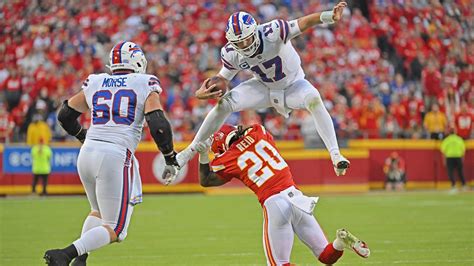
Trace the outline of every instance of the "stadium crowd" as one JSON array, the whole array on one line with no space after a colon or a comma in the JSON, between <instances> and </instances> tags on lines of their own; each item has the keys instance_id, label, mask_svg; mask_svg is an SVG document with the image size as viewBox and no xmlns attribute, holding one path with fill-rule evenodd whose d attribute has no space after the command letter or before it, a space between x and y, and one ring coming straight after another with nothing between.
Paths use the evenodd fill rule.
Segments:
<instances>
[{"instance_id":1,"label":"stadium crowd","mask_svg":"<svg viewBox=\"0 0 474 266\"><path fill-rule=\"evenodd\" d=\"M174 127L176 140L191 140L204 117L215 102L199 101L192 96L204 79L215 74L221 68L220 49L226 42L224 35L225 23L229 15L237 10L245 10L255 15L260 24L276 18L291 19L313 12L332 8L335 1L312 1L294 0L210 1L160 0L128 1L123 0L101 1L70 1L66 0L34 1L17 0L0 3L1 26L0 47L0 82L1 86L0 129L2 141L25 141L28 127L33 121L45 120L51 129L53 140L64 140L67 136L56 123L56 110L59 104L78 90L88 74L107 71L108 54L114 43L123 40L131 40L141 45L148 60L148 73L158 76L164 89L162 100ZM462 138L471 138L474 101L474 17L471 0L398 0L370 0L365 11L354 7L347 9L344 19L333 26L321 26L292 40L300 54L307 78L318 88L333 119L339 138L440 138L449 128L455 127ZM269 108L255 112L244 112L233 115L230 122L247 124L261 122L279 139L313 138L315 130L311 118L303 111L294 111L287 120ZM250 77L252 73L242 72L231 82L233 86ZM83 115L83 123L87 124L88 116Z\"/></svg>"}]
</instances>

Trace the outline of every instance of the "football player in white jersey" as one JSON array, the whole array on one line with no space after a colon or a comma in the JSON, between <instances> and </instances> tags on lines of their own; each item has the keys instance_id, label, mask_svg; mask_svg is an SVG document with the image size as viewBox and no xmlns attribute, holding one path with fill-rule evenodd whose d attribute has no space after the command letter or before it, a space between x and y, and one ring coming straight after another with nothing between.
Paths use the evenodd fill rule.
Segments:
<instances>
[{"instance_id":1,"label":"football player in white jersey","mask_svg":"<svg viewBox=\"0 0 474 266\"><path fill-rule=\"evenodd\" d=\"M240 84L224 95L219 102L208 114L190 146L177 155L178 162L181 167L195 155L195 146L208 138L223 125L226 118L233 112L251 109L273 107L283 116L288 117L289 112L294 109L305 109L309 111L314 120L317 130L330 154L337 175L344 175L350 163L340 153L333 123L317 89L305 79L305 75L301 66L301 60L290 40L315 25L324 23L330 24L340 20L342 15L343 9L347 6L347 2L340 2L330 11L315 13L290 21L277 19L258 26L253 17L245 12L237 12L231 15L227 23L226 36L228 42L221 50L222 67L218 76L229 82L239 71L247 69L253 71L254 77ZM215 85L207 87L207 79L196 93L197 98L203 99L218 98L220 92L211 91Z\"/></svg>"},{"instance_id":2,"label":"football player in white jersey","mask_svg":"<svg viewBox=\"0 0 474 266\"><path fill-rule=\"evenodd\" d=\"M147 63L144 53L134 42L119 42L110 52L110 69L112 73L92 74L85 81L80 92L64 102L58 114L58 120L64 129L83 143L78 158L77 166L79 175L92 210L85 220L82 229L81 237L65 248L46 251L44 257L48 265L68 265L76 257L72 265L86 265L87 253L112 243L124 241L134 206L142 201L141 185L138 162L134 156L134 152L141 138L144 121L147 121L151 134L159 149L165 156L168 172L173 172L177 165L172 139L172 129L163 112L159 97L162 89L157 78L152 75L145 74ZM87 130L82 128L77 119L83 112L91 112L91 127Z\"/></svg>"}]
</instances>

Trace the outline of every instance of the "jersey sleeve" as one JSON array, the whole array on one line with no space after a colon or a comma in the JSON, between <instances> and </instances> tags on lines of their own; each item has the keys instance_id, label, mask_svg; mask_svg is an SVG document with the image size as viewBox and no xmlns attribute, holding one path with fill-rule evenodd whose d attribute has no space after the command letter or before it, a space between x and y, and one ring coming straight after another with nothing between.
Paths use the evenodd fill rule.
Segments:
<instances>
[{"instance_id":1,"label":"jersey sleeve","mask_svg":"<svg viewBox=\"0 0 474 266\"><path fill-rule=\"evenodd\" d=\"M87 91L89 88L91 83L92 75L89 75L83 83L81 87L82 92L83 91Z\"/></svg>"},{"instance_id":2,"label":"jersey sleeve","mask_svg":"<svg viewBox=\"0 0 474 266\"><path fill-rule=\"evenodd\" d=\"M219 70L219 75L230 81L239 72L238 68L234 62L234 58L232 54L232 53L236 53L233 47L229 44L228 44L221 49L221 57L222 67L220 71Z\"/></svg>"},{"instance_id":3,"label":"jersey sleeve","mask_svg":"<svg viewBox=\"0 0 474 266\"><path fill-rule=\"evenodd\" d=\"M285 44L293 38L301 34L297 20L288 21L280 19L277 19L263 25L264 36L273 41L277 41L285 43Z\"/></svg>"},{"instance_id":4,"label":"jersey sleeve","mask_svg":"<svg viewBox=\"0 0 474 266\"><path fill-rule=\"evenodd\" d=\"M147 86L150 92L156 92L159 94L162 92L162 88L161 88L159 79L155 76L154 75L150 75L147 82Z\"/></svg>"},{"instance_id":5,"label":"jersey sleeve","mask_svg":"<svg viewBox=\"0 0 474 266\"><path fill-rule=\"evenodd\" d=\"M238 177L238 173L235 173L235 166L231 164L233 163L237 163L235 159L231 159L234 157L232 155L228 156L217 157L210 163L211 169L212 171L218 175L218 177L225 181L230 181L233 177Z\"/></svg>"}]
</instances>

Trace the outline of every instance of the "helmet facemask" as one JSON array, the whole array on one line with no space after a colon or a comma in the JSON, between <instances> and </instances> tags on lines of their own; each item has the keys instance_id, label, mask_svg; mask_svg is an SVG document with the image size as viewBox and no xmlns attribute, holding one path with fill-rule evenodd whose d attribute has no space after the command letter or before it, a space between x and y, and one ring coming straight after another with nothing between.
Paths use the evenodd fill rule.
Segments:
<instances>
[{"instance_id":1,"label":"helmet facemask","mask_svg":"<svg viewBox=\"0 0 474 266\"><path fill-rule=\"evenodd\" d=\"M255 29L254 33L241 40L235 41L231 41L229 40L230 43L234 48L237 52L244 56L251 56L255 54L257 50L260 45L260 40L258 36L258 31L256 30ZM244 43L249 41L251 39L251 43L244 47L241 47Z\"/></svg>"}]
</instances>

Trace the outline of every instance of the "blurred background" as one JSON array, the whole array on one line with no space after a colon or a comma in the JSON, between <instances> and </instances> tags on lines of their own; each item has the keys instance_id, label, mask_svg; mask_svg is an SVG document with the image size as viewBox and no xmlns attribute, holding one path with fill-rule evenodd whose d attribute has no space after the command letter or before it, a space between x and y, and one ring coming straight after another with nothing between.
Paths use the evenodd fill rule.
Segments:
<instances>
[{"instance_id":1,"label":"blurred background","mask_svg":"<svg viewBox=\"0 0 474 266\"><path fill-rule=\"evenodd\" d=\"M164 90L161 98L173 126L177 147L184 147L193 137L207 113L216 102L196 100L193 95L204 79L217 73L220 68L220 49L226 42L224 35L225 22L230 14L238 10L250 11L260 24L278 18L290 20L313 12L331 9L337 1L282 0L222 1L153 0L131 1L120 0L104 1L32 1L13 0L0 3L1 30L0 43L0 140L7 145L2 146L2 193L29 190L17 186L29 184L31 164L28 147L42 142L53 145L52 183L78 185L79 181L74 171L78 144L69 147L72 140L58 125L56 117L59 104L78 91L89 73L107 72L108 54L113 45L120 40L131 40L142 46L148 61L147 72L158 77ZM414 187L437 187L440 182L448 182L443 158L439 149L440 140L453 131L466 141L467 150L464 171L468 181L473 179L474 144L471 140L474 102L474 14L472 0L367 0L350 2L341 22L334 25L317 27L294 39L293 43L300 55L307 79L318 88L332 117L341 146L348 148L348 157L355 162L351 182L362 185L363 189L384 187L386 159L395 154L404 160L403 167ZM308 114L304 111L293 111L289 119L285 119L271 109L234 113L227 122L248 124L261 123L278 139L285 158L295 161L304 176L308 167L320 167L321 181L308 176L308 185L345 184L349 181L324 181L333 175L325 151L306 149L324 147ZM146 128L137 155L142 162L145 183L156 185L157 160L149 132ZM196 183L196 165L190 165L189 172L184 175L182 182ZM252 75L242 71L231 83L232 88ZM80 118L83 126L88 127L90 116L86 114ZM158 186L150 186L149 191L162 191ZM69 191L64 186L52 192ZM307 160L318 162L309 166ZM72 192L81 190L70 188Z\"/></svg>"}]
</instances>

